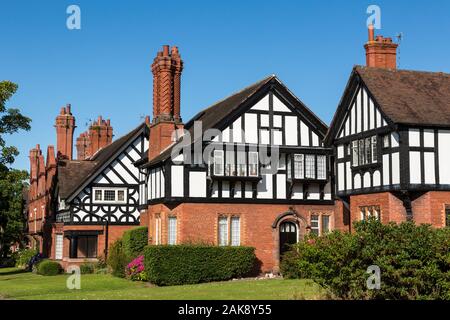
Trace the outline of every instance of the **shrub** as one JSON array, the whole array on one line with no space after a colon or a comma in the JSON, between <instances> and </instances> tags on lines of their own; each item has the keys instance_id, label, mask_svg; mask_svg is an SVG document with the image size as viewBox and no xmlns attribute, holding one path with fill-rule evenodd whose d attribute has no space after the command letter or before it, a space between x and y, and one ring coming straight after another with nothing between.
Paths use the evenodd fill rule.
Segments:
<instances>
[{"instance_id":1,"label":"shrub","mask_svg":"<svg viewBox=\"0 0 450 320\"><path fill-rule=\"evenodd\" d=\"M355 223L355 232L351 234L336 231L320 238L309 238L297 244L294 249L297 253L296 263L291 261L282 265L282 272L286 272L289 277L296 274L291 270L296 267L298 277L310 278L325 288L335 297L346 299L450 299L450 229L435 229L428 225L415 226L412 222L398 224L383 224L375 220ZM370 274L366 271L371 264L380 267L381 285L379 290L368 289L367 281Z\"/></svg>"},{"instance_id":2,"label":"shrub","mask_svg":"<svg viewBox=\"0 0 450 320\"><path fill-rule=\"evenodd\" d=\"M95 267L96 266L92 263L85 263L80 265L80 270L81 274L90 274L94 273Z\"/></svg>"},{"instance_id":3,"label":"shrub","mask_svg":"<svg viewBox=\"0 0 450 320\"><path fill-rule=\"evenodd\" d=\"M59 274L62 272L62 268L60 264L57 262L49 260L41 260L37 265L37 273L41 275L47 276L51 276Z\"/></svg>"},{"instance_id":4,"label":"shrub","mask_svg":"<svg viewBox=\"0 0 450 320\"><path fill-rule=\"evenodd\" d=\"M126 268L126 277L131 280L134 281L148 281L148 277L146 271L145 273L144 261L144 257L145 256L141 255L129 263Z\"/></svg>"},{"instance_id":5,"label":"shrub","mask_svg":"<svg viewBox=\"0 0 450 320\"><path fill-rule=\"evenodd\" d=\"M143 254L143 250L148 244L148 227L138 227L125 231L122 238L123 246L126 255L132 258L136 257Z\"/></svg>"},{"instance_id":6,"label":"shrub","mask_svg":"<svg viewBox=\"0 0 450 320\"><path fill-rule=\"evenodd\" d=\"M27 268L30 262L31 258L37 254L38 253L37 250L33 249L21 249L23 250L19 250L17 257L16 263L16 267L23 268Z\"/></svg>"},{"instance_id":7,"label":"shrub","mask_svg":"<svg viewBox=\"0 0 450 320\"><path fill-rule=\"evenodd\" d=\"M178 245L170 246L166 245L164 246L147 246L144 252L144 260L145 270L148 276L149 281L157 285L169 285L192 284L204 282L227 280L249 274L253 269L256 260L253 247L224 247L197 245Z\"/></svg>"},{"instance_id":8,"label":"shrub","mask_svg":"<svg viewBox=\"0 0 450 320\"><path fill-rule=\"evenodd\" d=\"M125 277L125 268L129 260L129 259L125 253L123 247L122 239L118 239L111 245L107 261L108 266L112 269L112 275L119 277Z\"/></svg>"}]
</instances>

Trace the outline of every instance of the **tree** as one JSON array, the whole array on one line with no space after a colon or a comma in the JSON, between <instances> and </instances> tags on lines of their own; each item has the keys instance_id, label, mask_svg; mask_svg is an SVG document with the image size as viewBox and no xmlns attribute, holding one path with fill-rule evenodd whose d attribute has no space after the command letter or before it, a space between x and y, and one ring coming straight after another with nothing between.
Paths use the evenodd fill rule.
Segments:
<instances>
[{"instance_id":1,"label":"tree","mask_svg":"<svg viewBox=\"0 0 450 320\"><path fill-rule=\"evenodd\" d=\"M12 134L17 132L22 129L27 131L30 130L30 125L31 119L22 115L18 109L14 108L6 108L5 104L17 90L18 86L10 81L1 81L0 84L0 165L12 164L15 158L19 153L17 148L13 146L7 146L4 138L5 134Z\"/></svg>"},{"instance_id":2,"label":"tree","mask_svg":"<svg viewBox=\"0 0 450 320\"><path fill-rule=\"evenodd\" d=\"M26 171L13 169L9 167L14 161L15 157L19 154L18 149L14 146L7 146L5 139L5 135L17 133L20 130L30 130L30 125L31 119L22 115L18 109L12 108L6 108L6 103L14 94L17 90L18 86L10 81L1 81L0 84L0 257L4 257L8 254L10 245L22 240L26 218L23 214L23 191L28 174Z\"/></svg>"}]
</instances>

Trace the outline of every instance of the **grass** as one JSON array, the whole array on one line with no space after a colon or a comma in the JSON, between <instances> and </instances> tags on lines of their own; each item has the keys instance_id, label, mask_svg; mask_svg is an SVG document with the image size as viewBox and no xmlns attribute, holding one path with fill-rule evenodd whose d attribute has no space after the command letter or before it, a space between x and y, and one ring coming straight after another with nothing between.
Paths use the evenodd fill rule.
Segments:
<instances>
[{"instance_id":1,"label":"grass","mask_svg":"<svg viewBox=\"0 0 450 320\"><path fill-rule=\"evenodd\" d=\"M89 274L81 276L81 290L68 290L65 283L70 275L44 276L38 275L15 268L2 268L0 272L0 299L25 299L36 300L44 299L65 300L69 299L78 300L91 300L106 299L110 300L137 299L164 300L168 299L179 300L215 300L240 299L245 300L252 299L256 300L261 299L275 300L280 299L319 299L323 296L318 286L309 280L288 280L278 279L256 280L242 280L181 286L159 287L140 282L133 282L106 274Z\"/></svg>"}]
</instances>

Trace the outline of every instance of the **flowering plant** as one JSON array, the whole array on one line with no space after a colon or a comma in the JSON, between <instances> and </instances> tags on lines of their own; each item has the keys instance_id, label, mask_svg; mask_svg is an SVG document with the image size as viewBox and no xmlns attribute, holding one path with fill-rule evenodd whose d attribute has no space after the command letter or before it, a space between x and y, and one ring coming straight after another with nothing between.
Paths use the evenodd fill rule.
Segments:
<instances>
[{"instance_id":1,"label":"flowering plant","mask_svg":"<svg viewBox=\"0 0 450 320\"><path fill-rule=\"evenodd\" d=\"M136 258L129 263L126 267L126 277L133 281L148 281L148 277L144 267L144 256L142 255Z\"/></svg>"}]
</instances>

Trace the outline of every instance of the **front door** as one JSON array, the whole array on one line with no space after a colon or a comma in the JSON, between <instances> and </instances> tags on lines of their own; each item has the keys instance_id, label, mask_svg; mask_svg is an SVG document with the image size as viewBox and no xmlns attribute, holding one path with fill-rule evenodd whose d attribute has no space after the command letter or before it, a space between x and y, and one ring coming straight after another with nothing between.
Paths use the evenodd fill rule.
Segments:
<instances>
[{"instance_id":1,"label":"front door","mask_svg":"<svg viewBox=\"0 0 450 320\"><path fill-rule=\"evenodd\" d=\"M289 250L290 246L291 245L297 243L297 227L295 223L291 222L283 222L280 226L279 231L280 253L280 258L282 257L283 253L284 253Z\"/></svg>"}]
</instances>

